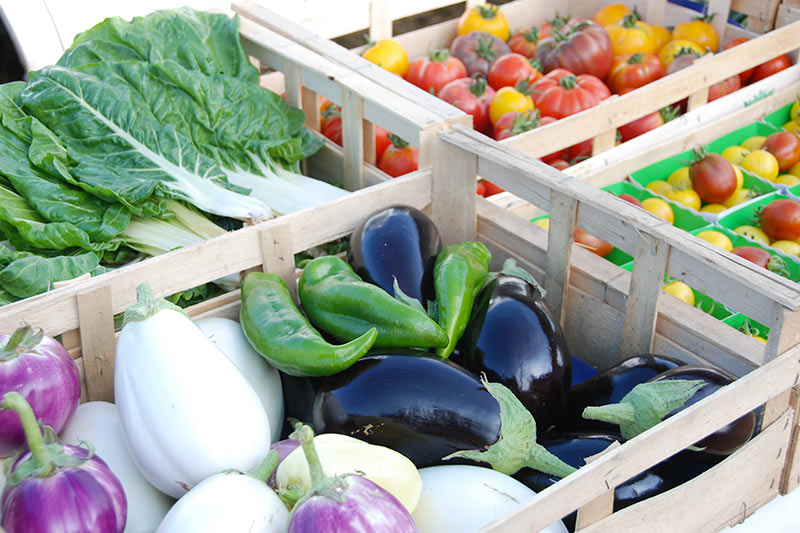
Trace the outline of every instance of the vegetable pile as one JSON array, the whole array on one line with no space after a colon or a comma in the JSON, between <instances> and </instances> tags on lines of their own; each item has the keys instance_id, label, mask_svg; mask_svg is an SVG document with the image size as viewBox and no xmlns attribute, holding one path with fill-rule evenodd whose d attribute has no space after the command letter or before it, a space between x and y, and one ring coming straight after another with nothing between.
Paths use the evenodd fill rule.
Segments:
<instances>
[{"instance_id":1,"label":"vegetable pile","mask_svg":"<svg viewBox=\"0 0 800 533\"><path fill-rule=\"evenodd\" d=\"M474 531L507 514L536 493L570 474L613 442L627 440L732 381L732 377L710 368L685 366L681 361L644 354L573 385L573 357L536 281L510 259L499 273L490 272L491 254L481 242L465 242L443 247L436 227L426 215L411 207L395 206L369 215L352 235L348 261L328 255L307 262L298 283L299 308L282 278L268 273L250 273L244 278L239 322L218 318L193 321L178 307L153 295L145 283L138 288L138 302L126 310L116 352L115 403L91 402L78 406L77 365L57 342L27 327L0 338L0 449L5 460L8 483L0 501L0 524L7 532L42 531L71 522L68 531L287 531ZM620 509L688 481L743 445L755 431L752 413L621 485L615 491L615 509ZM545 529L552 533L574 530L574 515Z\"/></svg>"},{"instance_id":2,"label":"vegetable pile","mask_svg":"<svg viewBox=\"0 0 800 533\"><path fill-rule=\"evenodd\" d=\"M258 85L259 71L249 63L238 38L238 19L184 8L158 12L128 22L112 17L79 35L57 63L30 74L30 83L14 82L0 86L0 300L0 304L44 292L54 283L89 273L94 275L143 255L156 255L222 234L239 219L268 217L309 207L343 195L346 191L299 174L299 161L319 149L320 141L303 127L304 113L286 106L280 97Z\"/></svg>"}]
</instances>

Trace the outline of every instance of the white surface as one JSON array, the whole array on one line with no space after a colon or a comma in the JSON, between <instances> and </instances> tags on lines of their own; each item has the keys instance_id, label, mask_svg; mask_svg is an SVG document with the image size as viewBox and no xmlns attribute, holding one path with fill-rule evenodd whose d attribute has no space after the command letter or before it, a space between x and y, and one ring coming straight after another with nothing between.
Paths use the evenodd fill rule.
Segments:
<instances>
[{"instance_id":1,"label":"white surface","mask_svg":"<svg viewBox=\"0 0 800 533\"><path fill-rule=\"evenodd\" d=\"M779 496L758 510L740 524L721 530L725 533L795 533L800 531L800 489L796 489L786 496Z\"/></svg>"}]
</instances>

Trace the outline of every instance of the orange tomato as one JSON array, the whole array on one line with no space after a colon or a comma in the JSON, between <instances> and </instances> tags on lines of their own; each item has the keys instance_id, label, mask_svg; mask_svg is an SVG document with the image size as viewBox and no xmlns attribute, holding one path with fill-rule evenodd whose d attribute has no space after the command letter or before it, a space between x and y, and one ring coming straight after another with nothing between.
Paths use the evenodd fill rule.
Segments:
<instances>
[{"instance_id":1,"label":"orange tomato","mask_svg":"<svg viewBox=\"0 0 800 533\"><path fill-rule=\"evenodd\" d=\"M656 42L656 50L659 51L663 48L663 46L671 40L671 32L666 28L662 26L654 24L649 24L652 36Z\"/></svg>"},{"instance_id":2,"label":"orange tomato","mask_svg":"<svg viewBox=\"0 0 800 533\"><path fill-rule=\"evenodd\" d=\"M704 54L705 50L692 41L684 39L673 39L663 46L658 55L666 70L666 68L671 64L675 57L686 53L685 49L692 50L698 57Z\"/></svg>"},{"instance_id":3,"label":"orange tomato","mask_svg":"<svg viewBox=\"0 0 800 533\"><path fill-rule=\"evenodd\" d=\"M474 7L463 14L458 23L457 30L457 35L465 35L473 31L482 31L496 36L504 42L508 40L510 35L509 24L503 11L496 6L491 4L482 4Z\"/></svg>"},{"instance_id":4,"label":"orange tomato","mask_svg":"<svg viewBox=\"0 0 800 533\"><path fill-rule=\"evenodd\" d=\"M700 46L704 53L707 47L712 52L716 52L718 47L718 36L712 25L708 22L702 19L695 19L688 22L681 23L675 26L672 33L672 39L686 39L695 43Z\"/></svg>"},{"instance_id":5,"label":"orange tomato","mask_svg":"<svg viewBox=\"0 0 800 533\"><path fill-rule=\"evenodd\" d=\"M631 9L624 4L611 4L598 10L592 18L592 20L604 27L610 25L615 25L626 16L632 13Z\"/></svg>"},{"instance_id":6,"label":"orange tomato","mask_svg":"<svg viewBox=\"0 0 800 533\"><path fill-rule=\"evenodd\" d=\"M631 15L627 15L618 24L614 25L604 26L611 40L613 56L617 56L627 54L642 53L653 54L657 52L656 46L656 42L651 33L650 26L641 21L637 20Z\"/></svg>"}]
</instances>

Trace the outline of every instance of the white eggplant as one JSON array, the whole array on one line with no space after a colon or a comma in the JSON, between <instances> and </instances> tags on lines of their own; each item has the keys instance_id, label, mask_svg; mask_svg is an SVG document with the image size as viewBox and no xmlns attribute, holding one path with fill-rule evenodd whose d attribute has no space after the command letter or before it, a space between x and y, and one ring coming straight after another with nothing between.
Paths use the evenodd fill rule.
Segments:
<instances>
[{"instance_id":1,"label":"white eggplant","mask_svg":"<svg viewBox=\"0 0 800 533\"><path fill-rule=\"evenodd\" d=\"M72 419L62 433L61 438L65 443L77 445L84 441L92 444L95 451L104 461L121 482L127 498L127 510L126 533L149 533L156 529L175 501L158 490L143 477L136 467L128 450L116 406L110 402L93 401L79 405Z\"/></svg>"},{"instance_id":2,"label":"white eggplant","mask_svg":"<svg viewBox=\"0 0 800 533\"><path fill-rule=\"evenodd\" d=\"M274 443L279 439L284 420L284 407L281 380L279 372L254 350L245 337L241 327L237 321L218 317L196 319L196 323L207 337L236 365L240 372L251 384L260 398L269 419L272 432L271 438Z\"/></svg>"},{"instance_id":3,"label":"white eggplant","mask_svg":"<svg viewBox=\"0 0 800 533\"><path fill-rule=\"evenodd\" d=\"M432 533L451 532L468 533L480 530L484 526L511 513L522 503L537 494L515 479L505 474L483 467L467 465L444 465L419 469L423 484L421 499L412 515L420 533ZM559 520L544 529L542 533L566 533L567 529Z\"/></svg>"},{"instance_id":4,"label":"white eggplant","mask_svg":"<svg viewBox=\"0 0 800 533\"><path fill-rule=\"evenodd\" d=\"M138 287L138 303L127 309L117 347L115 373L115 400L131 455L143 476L161 491L178 498L204 479L229 468L245 471L254 468L269 450L271 432L268 418L256 392L235 366L180 309L162 299L152 299L148 285Z\"/></svg>"}]
</instances>

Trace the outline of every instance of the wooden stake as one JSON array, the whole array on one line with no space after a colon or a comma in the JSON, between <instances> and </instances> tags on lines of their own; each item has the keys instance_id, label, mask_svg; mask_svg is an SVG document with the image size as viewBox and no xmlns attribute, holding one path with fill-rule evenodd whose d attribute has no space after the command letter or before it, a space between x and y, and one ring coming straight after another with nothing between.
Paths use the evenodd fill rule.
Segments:
<instances>
[{"instance_id":1,"label":"wooden stake","mask_svg":"<svg viewBox=\"0 0 800 533\"><path fill-rule=\"evenodd\" d=\"M111 286L103 285L77 295L78 312L87 392L89 401L97 400L114 402L114 372L116 341L115 336Z\"/></svg>"},{"instance_id":2,"label":"wooden stake","mask_svg":"<svg viewBox=\"0 0 800 533\"><path fill-rule=\"evenodd\" d=\"M551 194L550 209L550 224L548 234L547 261L545 284L546 295L545 300L559 323L563 325L569 279L573 238L578 207L578 200L553 190Z\"/></svg>"}]
</instances>

